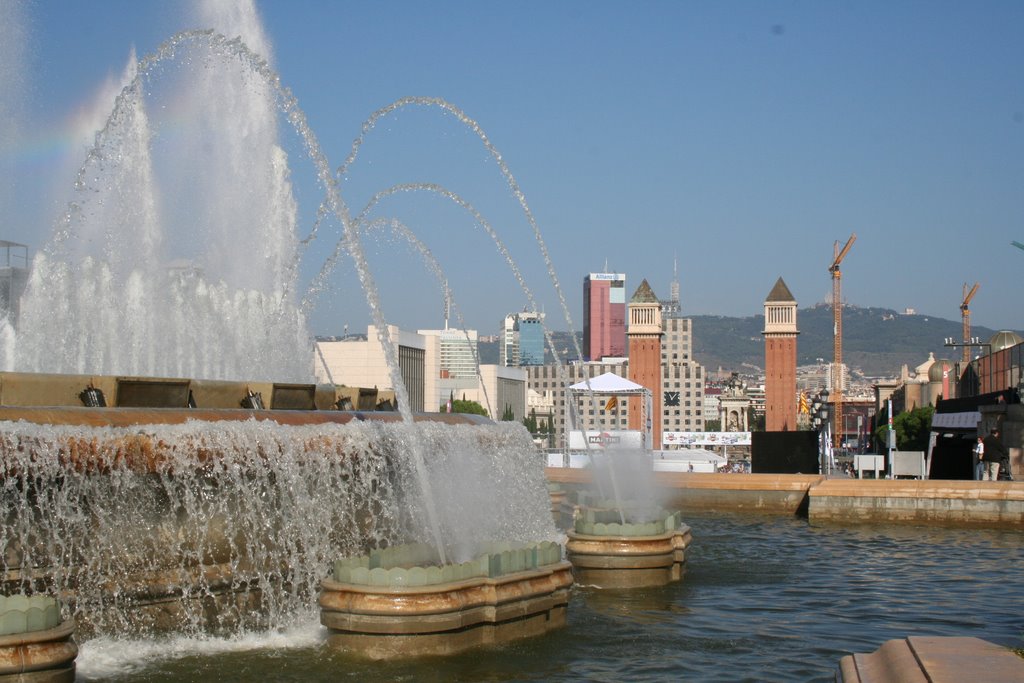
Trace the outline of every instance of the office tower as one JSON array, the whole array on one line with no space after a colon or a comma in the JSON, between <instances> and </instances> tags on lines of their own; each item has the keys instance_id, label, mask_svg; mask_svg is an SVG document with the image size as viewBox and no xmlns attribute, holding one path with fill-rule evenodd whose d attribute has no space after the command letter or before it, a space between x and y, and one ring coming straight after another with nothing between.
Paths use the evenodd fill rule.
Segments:
<instances>
[{"instance_id":1,"label":"office tower","mask_svg":"<svg viewBox=\"0 0 1024 683\"><path fill-rule=\"evenodd\" d=\"M583 353L585 360L597 361L607 357L612 358L623 357L627 354L626 337L626 318L625 275L612 273L589 273L584 280Z\"/></svg>"}]
</instances>

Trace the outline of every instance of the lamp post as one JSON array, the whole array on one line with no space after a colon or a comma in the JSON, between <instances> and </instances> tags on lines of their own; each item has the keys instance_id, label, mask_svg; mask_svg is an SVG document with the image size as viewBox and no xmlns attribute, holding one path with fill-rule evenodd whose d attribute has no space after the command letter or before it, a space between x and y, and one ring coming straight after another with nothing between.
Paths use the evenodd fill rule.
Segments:
<instances>
[{"instance_id":1,"label":"lamp post","mask_svg":"<svg viewBox=\"0 0 1024 683\"><path fill-rule=\"evenodd\" d=\"M819 472L828 477L831 473L832 460L831 455L831 432L830 411L828 403L829 392L824 388L813 400L811 406L813 427L818 434Z\"/></svg>"},{"instance_id":2,"label":"lamp post","mask_svg":"<svg viewBox=\"0 0 1024 683\"><path fill-rule=\"evenodd\" d=\"M830 410L828 402L829 393L827 388L822 390L821 395L821 404L820 414L822 426L819 442L820 468L821 473L827 476L831 476L831 465L832 461L831 454L832 441L831 428Z\"/></svg>"}]
</instances>

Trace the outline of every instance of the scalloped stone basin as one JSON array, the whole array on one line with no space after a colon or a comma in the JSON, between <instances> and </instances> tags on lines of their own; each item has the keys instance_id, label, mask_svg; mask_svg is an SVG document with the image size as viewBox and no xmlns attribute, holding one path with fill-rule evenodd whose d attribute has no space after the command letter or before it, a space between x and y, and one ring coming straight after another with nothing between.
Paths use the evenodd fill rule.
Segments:
<instances>
[{"instance_id":1,"label":"scalloped stone basin","mask_svg":"<svg viewBox=\"0 0 1024 683\"><path fill-rule=\"evenodd\" d=\"M329 629L328 644L373 659L410 656L451 654L479 646L539 635L565 625L573 567L563 559L560 544L545 542L536 544L488 544L471 561L441 565L433 563L433 549L420 543L402 546L336 562L332 576L321 583L321 623Z\"/></svg>"},{"instance_id":2,"label":"scalloped stone basin","mask_svg":"<svg viewBox=\"0 0 1024 683\"><path fill-rule=\"evenodd\" d=\"M0 596L0 683L7 681L22 683L44 683L70 682L75 680L75 660L78 650L72 636L75 628L73 619L61 622L59 605L54 598L43 595L16 595L11 597Z\"/></svg>"},{"instance_id":3,"label":"scalloped stone basin","mask_svg":"<svg viewBox=\"0 0 1024 683\"><path fill-rule=\"evenodd\" d=\"M577 583L602 588L628 588L664 585L682 579L685 560L685 551L692 541L691 527L681 522L680 512L668 513L661 511L653 517L644 515L648 521L632 522L626 512L627 523L604 521L618 516L618 512L607 509L580 508L572 530L568 531L567 556L572 565Z\"/></svg>"}]
</instances>

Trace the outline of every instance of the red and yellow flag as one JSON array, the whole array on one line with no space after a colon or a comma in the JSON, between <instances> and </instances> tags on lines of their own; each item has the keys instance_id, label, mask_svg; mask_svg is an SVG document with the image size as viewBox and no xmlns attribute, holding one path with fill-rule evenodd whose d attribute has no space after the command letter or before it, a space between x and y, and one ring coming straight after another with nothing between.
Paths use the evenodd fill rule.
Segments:
<instances>
[{"instance_id":1,"label":"red and yellow flag","mask_svg":"<svg viewBox=\"0 0 1024 683\"><path fill-rule=\"evenodd\" d=\"M799 398L799 413L804 414L809 414L809 404L805 393L801 391Z\"/></svg>"},{"instance_id":2,"label":"red and yellow flag","mask_svg":"<svg viewBox=\"0 0 1024 683\"><path fill-rule=\"evenodd\" d=\"M618 403L616 395L609 398L604 407L605 411L610 411L616 408Z\"/></svg>"}]
</instances>

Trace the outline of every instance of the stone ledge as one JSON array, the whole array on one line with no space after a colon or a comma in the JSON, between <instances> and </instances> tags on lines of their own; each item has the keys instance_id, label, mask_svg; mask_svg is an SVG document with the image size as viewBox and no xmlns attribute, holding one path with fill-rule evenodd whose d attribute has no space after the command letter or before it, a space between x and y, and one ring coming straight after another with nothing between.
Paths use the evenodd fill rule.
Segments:
<instances>
[{"instance_id":1,"label":"stone ledge","mask_svg":"<svg viewBox=\"0 0 1024 683\"><path fill-rule=\"evenodd\" d=\"M667 472L654 472L654 478L656 485L676 489L697 489L751 491L787 491L805 492L811 487L825 479L820 475L758 474ZM544 471L549 482L563 484L592 484L592 474L588 468L569 468L547 467Z\"/></svg>"},{"instance_id":2,"label":"stone ledge","mask_svg":"<svg viewBox=\"0 0 1024 683\"><path fill-rule=\"evenodd\" d=\"M862 497L878 496L882 497L925 498L949 498L1003 501L1024 501L1024 482L998 481L994 482L984 481L912 480L897 479L893 480L827 479L811 487L808 493L812 496L831 496L854 495Z\"/></svg>"},{"instance_id":3,"label":"stone ledge","mask_svg":"<svg viewBox=\"0 0 1024 683\"><path fill-rule=\"evenodd\" d=\"M848 655L841 659L836 678L838 683L961 683L965 681L984 681L988 683L1014 683L1024 680L1024 659L1008 649L975 637L912 637L887 641L873 653Z\"/></svg>"},{"instance_id":4,"label":"stone ledge","mask_svg":"<svg viewBox=\"0 0 1024 683\"><path fill-rule=\"evenodd\" d=\"M978 525L1024 525L1024 482L971 482L899 480L883 480L873 481L837 479L824 481L808 491L808 516L811 522L903 522Z\"/></svg>"}]
</instances>

